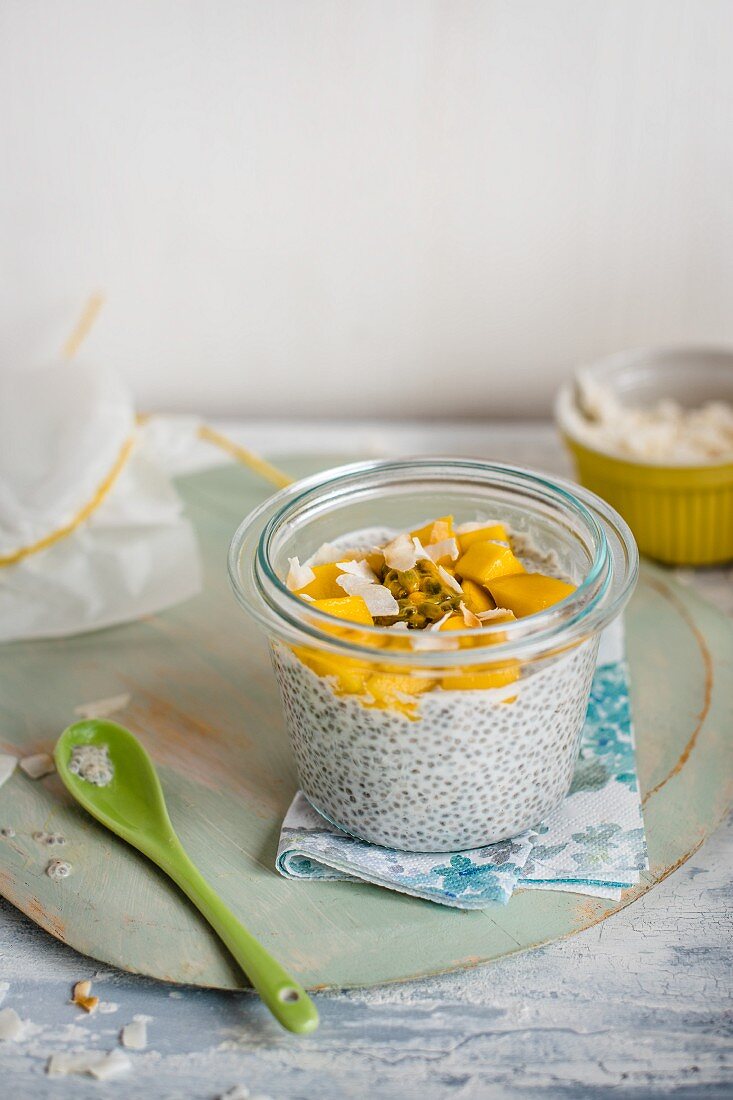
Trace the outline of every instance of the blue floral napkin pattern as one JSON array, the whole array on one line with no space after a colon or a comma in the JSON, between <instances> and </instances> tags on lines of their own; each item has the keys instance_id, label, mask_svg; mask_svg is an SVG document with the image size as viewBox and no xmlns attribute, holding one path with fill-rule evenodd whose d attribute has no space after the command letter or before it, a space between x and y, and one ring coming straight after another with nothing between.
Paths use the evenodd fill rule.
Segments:
<instances>
[{"instance_id":1,"label":"blue floral napkin pattern","mask_svg":"<svg viewBox=\"0 0 733 1100\"><path fill-rule=\"evenodd\" d=\"M409 853L367 844L336 829L312 808L300 791L296 795L282 826L276 865L282 875L295 879L368 882L456 908L475 909L508 902L515 888L558 889L617 899L623 890L638 882L640 873L648 864L635 761L633 731L629 703L628 670L623 657L623 637L620 624L613 626L602 640L578 761L571 790L561 806L533 830L496 844L458 853Z\"/></svg>"}]
</instances>

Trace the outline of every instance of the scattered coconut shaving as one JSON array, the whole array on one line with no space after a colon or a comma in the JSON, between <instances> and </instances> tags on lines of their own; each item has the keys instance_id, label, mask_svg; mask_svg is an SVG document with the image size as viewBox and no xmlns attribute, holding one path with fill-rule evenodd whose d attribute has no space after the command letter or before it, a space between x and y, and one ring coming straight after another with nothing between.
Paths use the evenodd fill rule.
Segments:
<instances>
[{"instance_id":1,"label":"scattered coconut shaving","mask_svg":"<svg viewBox=\"0 0 733 1100\"><path fill-rule=\"evenodd\" d=\"M289 565L289 571L286 580L287 587L292 591L297 591L306 586L316 579L316 575L310 567L306 565L301 565L297 556L288 559Z\"/></svg>"},{"instance_id":2,"label":"scattered coconut shaving","mask_svg":"<svg viewBox=\"0 0 733 1100\"><path fill-rule=\"evenodd\" d=\"M0 787L10 778L13 773L18 762L18 758L13 755L4 753L0 755Z\"/></svg>"},{"instance_id":3,"label":"scattered coconut shaving","mask_svg":"<svg viewBox=\"0 0 733 1100\"><path fill-rule=\"evenodd\" d=\"M74 709L74 714L88 720L108 717L129 705L131 698L129 692L78 705Z\"/></svg>"},{"instance_id":4,"label":"scattered coconut shaving","mask_svg":"<svg viewBox=\"0 0 733 1100\"><path fill-rule=\"evenodd\" d=\"M135 1015L131 1023L126 1024L121 1030L120 1039L122 1045L128 1049L141 1050L145 1049L147 1045L147 1024L151 1017L140 1015Z\"/></svg>"},{"instance_id":5,"label":"scattered coconut shaving","mask_svg":"<svg viewBox=\"0 0 733 1100\"><path fill-rule=\"evenodd\" d=\"M468 627L476 628L481 626L481 619L473 612L468 608L464 601L461 601L459 606L463 616L464 624Z\"/></svg>"},{"instance_id":6,"label":"scattered coconut shaving","mask_svg":"<svg viewBox=\"0 0 733 1100\"><path fill-rule=\"evenodd\" d=\"M55 771L55 766L53 760L49 754L45 753L40 753L23 758L19 761L19 765L22 771L32 779L36 780Z\"/></svg>"},{"instance_id":7,"label":"scattered coconut shaving","mask_svg":"<svg viewBox=\"0 0 733 1100\"><path fill-rule=\"evenodd\" d=\"M455 577L450 574L442 565L438 565L437 568L439 576L445 585L457 593L463 595L463 591L460 584Z\"/></svg>"},{"instance_id":8,"label":"scattered coconut shaving","mask_svg":"<svg viewBox=\"0 0 733 1100\"><path fill-rule=\"evenodd\" d=\"M66 861L56 859L50 861L47 865L45 871L48 877L56 881L68 877L72 871L72 865Z\"/></svg>"},{"instance_id":9,"label":"scattered coconut shaving","mask_svg":"<svg viewBox=\"0 0 733 1100\"><path fill-rule=\"evenodd\" d=\"M100 1080L107 1080L128 1071L132 1065L130 1060L122 1051L114 1050L106 1053L92 1051L75 1054L69 1054L61 1052L53 1054L48 1063L46 1071L49 1077L58 1077L72 1075L88 1075Z\"/></svg>"},{"instance_id":10,"label":"scattered coconut shaving","mask_svg":"<svg viewBox=\"0 0 733 1100\"><path fill-rule=\"evenodd\" d=\"M0 1041L9 1041L13 1042L22 1039L26 1031L26 1026L27 1022L22 1021L15 1010L11 1008L0 1009Z\"/></svg>"},{"instance_id":11,"label":"scattered coconut shaving","mask_svg":"<svg viewBox=\"0 0 733 1100\"><path fill-rule=\"evenodd\" d=\"M342 570L344 574L358 577L371 583L377 583L378 579L376 575L366 560L348 560L336 563L338 568ZM338 584L339 578L336 579Z\"/></svg>"},{"instance_id":12,"label":"scattered coconut shaving","mask_svg":"<svg viewBox=\"0 0 733 1100\"><path fill-rule=\"evenodd\" d=\"M91 980L83 980L78 982L74 985L71 1002L80 1007L90 1015L99 1007L99 997L91 995L92 984Z\"/></svg>"}]
</instances>

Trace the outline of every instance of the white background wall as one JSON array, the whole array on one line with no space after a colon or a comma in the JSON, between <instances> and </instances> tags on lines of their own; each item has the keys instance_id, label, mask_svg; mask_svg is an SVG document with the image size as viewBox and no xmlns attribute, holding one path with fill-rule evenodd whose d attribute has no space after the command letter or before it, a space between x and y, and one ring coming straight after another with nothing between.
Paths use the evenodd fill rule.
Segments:
<instances>
[{"instance_id":1,"label":"white background wall","mask_svg":"<svg viewBox=\"0 0 733 1100\"><path fill-rule=\"evenodd\" d=\"M270 414L523 415L546 412L554 386L574 363L630 344L733 340L733 1L725 0L310 0L0 0L0 263L0 365L38 360L53 355L89 291L101 287L109 301L86 352L117 364L133 384L141 407Z\"/></svg>"}]
</instances>

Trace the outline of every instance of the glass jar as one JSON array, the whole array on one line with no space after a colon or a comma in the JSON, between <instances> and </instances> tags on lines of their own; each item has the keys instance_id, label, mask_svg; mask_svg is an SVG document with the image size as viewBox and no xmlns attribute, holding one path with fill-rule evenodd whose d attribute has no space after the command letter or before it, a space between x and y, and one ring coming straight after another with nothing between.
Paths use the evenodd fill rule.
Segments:
<instances>
[{"instance_id":1,"label":"glass jar","mask_svg":"<svg viewBox=\"0 0 733 1100\"><path fill-rule=\"evenodd\" d=\"M342 830L368 842L410 851L451 851L477 847L513 836L540 822L565 796L571 783L594 670L600 632L619 614L633 591L639 565L636 545L624 521L604 502L586 490L526 470L480 461L445 458L366 462L343 467L309 477L276 494L248 516L236 532L229 551L229 575L239 603L258 621L268 636L302 791L317 811ZM505 523L517 547L549 557L556 571L578 587L560 603L527 618L443 634L346 624L316 610L285 586L291 557L305 561L325 543L354 544L354 532L379 532L384 538L450 513L457 523L484 520Z\"/></svg>"}]
</instances>

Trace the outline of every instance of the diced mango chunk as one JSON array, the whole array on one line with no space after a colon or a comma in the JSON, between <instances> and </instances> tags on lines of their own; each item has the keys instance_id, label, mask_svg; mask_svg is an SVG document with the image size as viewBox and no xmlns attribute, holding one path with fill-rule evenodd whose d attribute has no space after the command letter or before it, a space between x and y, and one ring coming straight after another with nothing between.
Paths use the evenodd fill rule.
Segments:
<instances>
[{"instance_id":1,"label":"diced mango chunk","mask_svg":"<svg viewBox=\"0 0 733 1100\"><path fill-rule=\"evenodd\" d=\"M494 600L485 588L474 581L464 577L462 583L463 595L466 606L475 614L495 608Z\"/></svg>"},{"instance_id":2,"label":"diced mango chunk","mask_svg":"<svg viewBox=\"0 0 733 1100\"><path fill-rule=\"evenodd\" d=\"M442 541L445 539L453 537L454 533L453 524L453 517L448 515L429 522L420 528L410 532L411 537L417 538L425 546Z\"/></svg>"},{"instance_id":3,"label":"diced mango chunk","mask_svg":"<svg viewBox=\"0 0 733 1100\"><path fill-rule=\"evenodd\" d=\"M463 630L467 629L462 613L455 613L445 620L438 629L441 631Z\"/></svg>"},{"instance_id":4,"label":"diced mango chunk","mask_svg":"<svg viewBox=\"0 0 733 1100\"><path fill-rule=\"evenodd\" d=\"M377 672L367 677L365 684L365 693L372 698L363 704L368 708L395 710L412 719L417 718L417 704L411 698L429 690L435 685L435 681L424 677L413 676L408 673Z\"/></svg>"},{"instance_id":5,"label":"diced mango chunk","mask_svg":"<svg viewBox=\"0 0 733 1100\"><path fill-rule=\"evenodd\" d=\"M459 672L443 676L441 682L443 690L485 690L503 687L516 681L519 677L519 662L513 661L504 665L482 670Z\"/></svg>"},{"instance_id":6,"label":"diced mango chunk","mask_svg":"<svg viewBox=\"0 0 733 1100\"><path fill-rule=\"evenodd\" d=\"M328 599L315 599L309 606L319 611L350 622L373 625L373 618L363 598L357 595Z\"/></svg>"},{"instance_id":7,"label":"diced mango chunk","mask_svg":"<svg viewBox=\"0 0 733 1100\"><path fill-rule=\"evenodd\" d=\"M509 541L508 532L503 524L499 523L458 534L457 539L461 553L464 553L472 545L477 542L486 541Z\"/></svg>"},{"instance_id":8,"label":"diced mango chunk","mask_svg":"<svg viewBox=\"0 0 733 1100\"><path fill-rule=\"evenodd\" d=\"M520 575L498 576L489 582L489 588L498 606L511 609L518 618L525 617L541 611L555 604L575 591L575 586L564 581L537 573L525 573Z\"/></svg>"},{"instance_id":9,"label":"diced mango chunk","mask_svg":"<svg viewBox=\"0 0 733 1100\"><path fill-rule=\"evenodd\" d=\"M363 692L368 669L366 665L354 659L331 653L296 646L293 651L303 663L319 676L335 678L335 689L338 694L358 694Z\"/></svg>"},{"instance_id":10,"label":"diced mango chunk","mask_svg":"<svg viewBox=\"0 0 733 1100\"><path fill-rule=\"evenodd\" d=\"M463 579L468 579L491 589L490 582L497 577L525 572L523 565L508 547L494 541L481 541L473 544L458 560L455 565L456 573ZM496 600L493 590L492 597Z\"/></svg>"},{"instance_id":11,"label":"diced mango chunk","mask_svg":"<svg viewBox=\"0 0 733 1100\"><path fill-rule=\"evenodd\" d=\"M344 573L335 562L312 567L316 578L304 587L298 590L296 594L310 596L315 600L334 599L344 597L344 591L336 582L336 578Z\"/></svg>"}]
</instances>

